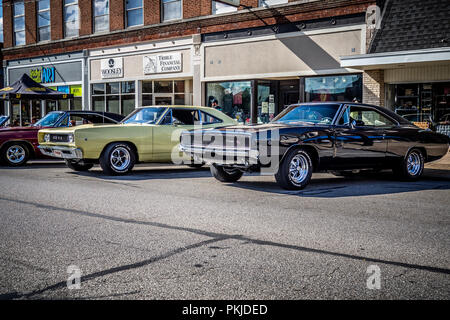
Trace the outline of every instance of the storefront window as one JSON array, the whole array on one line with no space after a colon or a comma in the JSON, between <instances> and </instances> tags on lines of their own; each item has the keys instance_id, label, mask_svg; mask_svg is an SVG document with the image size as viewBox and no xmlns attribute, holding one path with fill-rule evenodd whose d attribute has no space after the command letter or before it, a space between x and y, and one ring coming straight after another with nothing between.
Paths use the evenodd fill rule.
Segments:
<instances>
[{"instance_id":1,"label":"storefront window","mask_svg":"<svg viewBox=\"0 0 450 320\"><path fill-rule=\"evenodd\" d=\"M390 84L386 85L386 106L406 119L423 128L432 128L440 131L439 126L444 124L446 119L446 115L450 113L450 83L430 83L394 84Z\"/></svg>"},{"instance_id":2,"label":"storefront window","mask_svg":"<svg viewBox=\"0 0 450 320\"><path fill-rule=\"evenodd\" d=\"M360 103L362 100L362 77L361 73L356 75L344 75L320 77L315 77L305 78L305 101L308 102L335 101L354 101L355 99Z\"/></svg>"},{"instance_id":3,"label":"storefront window","mask_svg":"<svg viewBox=\"0 0 450 320\"><path fill-rule=\"evenodd\" d=\"M127 115L135 110L135 81L128 81L126 82L116 82L106 83L92 84L91 88L92 94L92 110L99 111L104 111Z\"/></svg>"},{"instance_id":4,"label":"storefront window","mask_svg":"<svg viewBox=\"0 0 450 320\"><path fill-rule=\"evenodd\" d=\"M184 80L178 80L172 81L142 81L142 106L163 105L185 105L191 103L191 98L192 94L186 92L187 87L187 82Z\"/></svg>"},{"instance_id":5,"label":"storefront window","mask_svg":"<svg viewBox=\"0 0 450 320\"><path fill-rule=\"evenodd\" d=\"M240 122L248 123L250 118L251 100L251 81L243 81L241 82L231 82L211 83L207 83L207 104L209 107L213 107L221 111Z\"/></svg>"}]
</instances>

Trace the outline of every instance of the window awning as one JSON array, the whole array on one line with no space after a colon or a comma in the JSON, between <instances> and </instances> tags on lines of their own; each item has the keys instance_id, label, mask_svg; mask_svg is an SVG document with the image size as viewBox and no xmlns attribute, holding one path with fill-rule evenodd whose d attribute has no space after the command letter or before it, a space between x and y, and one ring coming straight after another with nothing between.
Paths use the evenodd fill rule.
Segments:
<instances>
[{"instance_id":1,"label":"window awning","mask_svg":"<svg viewBox=\"0 0 450 320\"><path fill-rule=\"evenodd\" d=\"M408 51L389 52L381 53L368 54L348 56L340 57L341 67L346 68L351 68L363 70L388 69L403 67L410 65L422 65L444 63L450 63L450 47L445 48L427 49Z\"/></svg>"}]
</instances>

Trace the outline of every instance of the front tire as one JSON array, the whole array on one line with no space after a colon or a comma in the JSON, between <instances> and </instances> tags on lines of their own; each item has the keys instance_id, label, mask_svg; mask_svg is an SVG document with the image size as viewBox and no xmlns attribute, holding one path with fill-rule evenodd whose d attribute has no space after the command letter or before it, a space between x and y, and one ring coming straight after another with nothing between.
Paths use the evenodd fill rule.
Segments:
<instances>
[{"instance_id":1,"label":"front tire","mask_svg":"<svg viewBox=\"0 0 450 320\"><path fill-rule=\"evenodd\" d=\"M124 143L113 143L106 147L99 160L100 165L104 173L108 175L122 175L126 174L130 172L134 166L136 160L136 156L133 150L128 144Z\"/></svg>"},{"instance_id":2,"label":"front tire","mask_svg":"<svg viewBox=\"0 0 450 320\"><path fill-rule=\"evenodd\" d=\"M393 169L395 175L403 180L410 181L414 181L420 178L423 173L425 160L422 152L418 149L411 149L408 153L398 166Z\"/></svg>"},{"instance_id":3,"label":"front tire","mask_svg":"<svg viewBox=\"0 0 450 320\"><path fill-rule=\"evenodd\" d=\"M1 154L2 152L1 156L2 160L6 165L15 167L24 165L29 159L29 151L27 147L23 144L21 143L11 143L3 148Z\"/></svg>"},{"instance_id":4,"label":"front tire","mask_svg":"<svg viewBox=\"0 0 450 320\"><path fill-rule=\"evenodd\" d=\"M305 188L309 183L311 179L312 175L313 167L311 157L307 151L300 149L294 149L289 152L281 163L277 173L275 174L275 178L277 182L283 189L292 190L299 190Z\"/></svg>"},{"instance_id":5,"label":"front tire","mask_svg":"<svg viewBox=\"0 0 450 320\"><path fill-rule=\"evenodd\" d=\"M82 163L75 161L66 159L65 162L68 168L69 168L74 171L87 171L93 167L93 164L87 163Z\"/></svg>"},{"instance_id":6,"label":"front tire","mask_svg":"<svg viewBox=\"0 0 450 320\"><path fill-rule=\"evenodd\" d=\"M212 173L213 177L222 182L235 182L239 180L242 176L243 172L237 169L227 169L222 166L217 165L213 163L210 167L211 175Z\"/></svg>"}]
</instances>

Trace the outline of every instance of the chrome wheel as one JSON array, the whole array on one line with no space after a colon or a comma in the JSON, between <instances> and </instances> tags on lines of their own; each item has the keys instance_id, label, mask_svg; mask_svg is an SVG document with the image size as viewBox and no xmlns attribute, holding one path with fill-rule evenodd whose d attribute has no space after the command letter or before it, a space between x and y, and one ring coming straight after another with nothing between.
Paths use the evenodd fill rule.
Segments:
<instances>
[{"instance_id":1,"label":"chrome wheel","mask_svg":"<svg viewBox=\"0 0 450 320\"><path fill-rule=\"evenodd\" d=\"M6 154L7 159L10 163L15 164L19 164L24 161L24 160L26 156L26 152L23 146L19 145L12 145L7 149Z\"/></svg>"},{"instance_id":2,"label":"chrome wheel","mask_svg":"<svg viewBox=\"0 0 450 320\"><path fill-rule=\"evenodd\" d=\"M297 185L301 185L305 180L308 176L309 168L309 162L307 158L302 154L297 154L297 155L293 157L290 163L289 168L289 178L292 182L293 183Z\"/></svg>"},{"instance_id":3,"label":"chrome wheel","mask_svg":"<svg viewBox=\"0 0 450 320\"><path fill-rule=\"evenodd\" d=\"M408 173L412 176L415 176L420 173L422 166L422 160L420 156L417 152L411 152L408 157L407 160L407 169Z\"/></svg>"},{"instance_id":4,"label":"chrome wheel","mask_svg":"<svg viewBox=\"0 0 450 320\"><path fill-rule=\"evenodd\" d=\"M129 151L124 147L118 147L112 151L110 158L110 162L113 169L119 171L123 171L127 169L130 164L131 160L130 161L131 157Z\"/></svg>"}]
</instances>

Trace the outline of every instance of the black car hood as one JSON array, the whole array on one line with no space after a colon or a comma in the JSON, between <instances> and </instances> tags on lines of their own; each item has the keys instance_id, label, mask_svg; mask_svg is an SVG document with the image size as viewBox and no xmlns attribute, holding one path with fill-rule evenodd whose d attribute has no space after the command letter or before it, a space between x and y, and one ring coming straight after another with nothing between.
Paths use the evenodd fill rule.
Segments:
<instances>
[{"instance_id":1,"label":"black car hood","mask_svg":"<svg viewBox=\"0 0 450 320\"><path fill-rule=\"evenodd\" d=\"M296 130L300 129L305 131L321 129L325 127L327 128L330 126L318 126L307 124L308 123L302 124L297 124L299 123L294 124L272 123L268 123L266 124L244 125L239 125L223 127L211 129L210 130L225 132L244 132L255 133L265 131L285 129L296 129Z\"/></svg>"}]
</instances>

